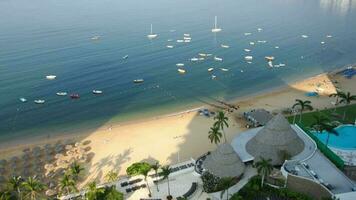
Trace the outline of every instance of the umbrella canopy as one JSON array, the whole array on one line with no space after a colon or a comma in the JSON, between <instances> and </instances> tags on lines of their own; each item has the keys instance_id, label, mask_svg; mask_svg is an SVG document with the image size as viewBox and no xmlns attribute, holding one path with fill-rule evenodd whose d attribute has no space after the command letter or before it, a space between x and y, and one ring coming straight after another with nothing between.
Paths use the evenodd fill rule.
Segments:
<instances>
[{"instance_id":1,"label":"umbrella canopy","mask_svg":"<svg viewBox=\"0 0 356 200\"><path fill-rule=\"evenodd\" d=\"M219 177L239 177L244 173L245 167L245 166L234 150L230 144L225 143L220 145L219 145L216 150L211 153L212 154L207 155L206 159L203 163L203 167L211 173Z\"/></svg>"},{"instance_id":2,"label":"umbrella canopy","mask_svg":"<svg viewBox=\"0 0 356 200\"><path fill-rule=\"evenodd\" d=\"M269 121L246 145L247 152L255 157L255 161L259 161L261 158L268 159L272 160L271 165L280 165L284 163L284 158L283 154L287 154L291 156L294 156L301 152L304 148L304 142L299 138L297 134L292 128L288 121L286 120L282 114L278 114Z\"/></svg>"}]
</instances>

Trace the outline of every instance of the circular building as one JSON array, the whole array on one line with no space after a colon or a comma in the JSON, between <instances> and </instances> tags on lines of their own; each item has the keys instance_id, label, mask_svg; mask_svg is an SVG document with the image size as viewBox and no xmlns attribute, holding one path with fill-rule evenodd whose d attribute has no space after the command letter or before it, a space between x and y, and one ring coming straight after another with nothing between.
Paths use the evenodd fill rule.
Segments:
<instances>
[{"instance_id":1,"label":"circular building","mask_svg":"<svg viewBox=\"0 0 356 200\"><path fill-rule=\"evenodd\" d=\"M290 157L294 156L300 153L304 148L304 143L293 129L289 123L282 114L278 114L271 119L251 140L247 142L246 147L247 152L255 157L254 161L258 161L262 158L272 160L271 165L282 165L284 162L287 156Z\"/></svg>"},{"instance_id":2,"label":"circular building","mask_svg":"<svg viewBox=\"0 0 356 200\"><path fill-rule=\"evenodd\" d=\"M216 150L212 152L208 155L207 156L203 164L204 169L216 176L221 178L226 177L239 177L244 173L245 167L244 163L241 160L230 144L226 143L219 145Z\"/></svg>"}]
</instances>

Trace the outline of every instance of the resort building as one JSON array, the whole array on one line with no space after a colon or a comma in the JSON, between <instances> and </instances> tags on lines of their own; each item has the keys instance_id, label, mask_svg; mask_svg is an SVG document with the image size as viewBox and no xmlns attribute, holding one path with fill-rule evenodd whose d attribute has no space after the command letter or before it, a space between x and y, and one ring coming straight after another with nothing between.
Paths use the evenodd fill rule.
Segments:
<instances>
[{"instance_id":1,"label":"resort building","mask_svg":"<svg viewBox=\"0 0 356 200\"><path fill-rule=\"evenodd\" d=\"M286 119L280 113L271 119L264 127L254 128L242 133L232 140L232 147L244 163L260 160L260 158L271 159L274 166L281 166L281 171L286 180L286 185L294 190L306 193L316 198L335 196L342 200L348 200L355 199L356 195L355 188L355 183L351 180L318 150L316 143L297 125L290 125ZM354 197L350 199L349 196Z\"/></svg>"}]
</instances>

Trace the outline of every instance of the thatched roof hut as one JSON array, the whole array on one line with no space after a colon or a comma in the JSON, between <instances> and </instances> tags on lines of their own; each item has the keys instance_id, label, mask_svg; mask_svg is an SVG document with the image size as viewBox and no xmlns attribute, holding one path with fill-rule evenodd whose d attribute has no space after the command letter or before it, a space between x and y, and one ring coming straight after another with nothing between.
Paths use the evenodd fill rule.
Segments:
<instances>
[{"instance_id":1,"label":"thatched roof hut","mask_svg":"<svg viewBox=\"0 0 356 200\"><path fill-rule=\"evenodd\" d=\"M256 161L260 160L261 157L265 159L271 159L273 165L282 165L285 160L284 157L287 155L294 156L301 152L304 148L304 143L293 129L289 123L282 114L278 114L271 119L246 145L246 149L248 153L254 156Z\"/></svg>"},{"instance_id":2,"label":"thatched roof hut","mask_svg":"<svg viewBox=\"0 0 356 200\"><path fill-rule=\"evenodd\" d=\"M203 164L204 169L208 170L208 171L216 176L221 177L239 177L244 173L245 167L243 163L234 150L230 144L225 143L220 145L219 145L216 150L211 153L212 154L207 155L206 159Z\"/></svg>"}]
</instances>

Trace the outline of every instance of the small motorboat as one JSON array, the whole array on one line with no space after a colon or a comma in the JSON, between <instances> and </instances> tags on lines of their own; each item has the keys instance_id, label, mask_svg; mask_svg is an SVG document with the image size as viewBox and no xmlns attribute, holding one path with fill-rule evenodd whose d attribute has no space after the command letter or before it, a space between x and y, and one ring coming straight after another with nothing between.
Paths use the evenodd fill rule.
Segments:
<instances>
[{"instance_id":1,"label":"small motorboat","mask_svg":"<svg viewBox=\"0 0 356 200\"><path fill-rule=\"evenodd\" d=\"M144 79L136 79L132 81L135 83L143 83L144 81Z\"/></svg>"},{"instance_id":2,"label":"small motorboat","mask_svg":"<svg viewBox=\"0 0 356 200\"><path fill-rule=\"evenodd\" d=\"M98 35L96 35L92 37L91 40L99 40L100 38L100 36Z\"/></svg>"},{"instance_id":3,"label":"small motorboat","mask_svg":"<svg viewBox=\"0 0 356 200\"><path fill-rule=\"evenodd\" d=\"M321 41L321 44L325 44L325 42L323 41Z\"/></svg>"},{"instance_id":4,"label":"small motorboat","mask_svg":"<svg viewBox=\"0 0 356 200\"><path fill-rule=\"evenodd\" d=\"M208 57L212 56L212 54L206 54L206 57Z\"/></svg>"},{"instance_id":5,"label":"small motorboat","mask_svg":"<svg viewBox=\"0 0 356 200\"><path fill-rule=\"evenodd\" d=\"M273 61L275 58L272 56L265 56L265 59L268 61Z\"/></svg>"},{"instance_id":6,"label":"small motorboat","mask_svg":"<svg viewBox=\"0 0 356 200\"><path fill-rule=\"evenodd\" d=\"M252 35L252 33L248 32L244 33L245 37L246 36Z\"/></svg>"},{"instance_id":7,"label":"small motorboat","mask_svg":"<svg viewBox=\"0 0 356 200\"><path fill-rule=\"evenodd\" d=\"M221 44L221 47L224 48L229 48L230 46L229 45Z\"/></svg>"},{"instance_id":8,"label":"small motorboat","mask_svg":"<svg viewBox=\"0 0 356 200\"><path fill-rule=\"evenodd\" d=\"M256 42L261 43L266 43L268 41L264 40L259 40Z\"/></svg>"},{"instance_id":9,"label":"small motorboat","mask_svg":"<svg viewBox=\"0 0 356 200\"><path fill-rule=\"evenodd\" d=\"M245 60L248 61L249 61L253 60L253 56L245 56Z\"/></svg>"},{"instance_id":10,"label":"small motorboat","mask_svg":"<svg viewBox=\"0 0 356 200\"><path fill-rule=\"evenodd\" d=\"M129 56L130 55L125 55L123 58L124 60L128 58Z\"/></svg>"},{"instance_id":11,"label":"small motorboat","mask_svg":"<svg viewBox=\"0 0 356 200\"><path fill-rule=\"evenodd\" d=\"M252 64L252 62L251 61L247 61L248 64Z\"/></svg>"},{"instance_id":12,"label":"small motorboat","mask_svg":"<svg viewBox=\"0 0 356 200\"><path fill-rule=\"evenodd\" d=\"M310 36L306 35L303 35L300 37L304 38L308 38Z\"/></svg>"},{"instance_id":13,"label":"small motorboat","mask_svg":"<svg viewBox=\"0 0 356 200\"><path fill-rule=\"evenodd\" d=\"M214 59L216 61L221 61L219 62L223 61L223 59L219 57L215 56Z\"/></svg>"},{"instance_id":14,"label":"small motorboat","mask_svg":"<svg viewBox=\"0 0 356 200\"><path fill-rule=\"evenodd\" d=\"M252 50L248 49L244 49L245 52L250 52Z\"/></svg>"},{"instance_id":15,"label":"small motorboat","mask_svg":"<svg viewBox=\"0 0 356 200\"><path fill-rule=\"evenodd\" d=\"M48 75L47 74L46 79L51 80L53 80L57 77L54 75Z\"/></svg>"},{"instance_id":16,"label":"small motorboat","mask_svg":"<svg viewBox=\"0 0 356 200\"><path fill-rule=\"evenodd\" d=\"M279 49L279 46L275 46L275 49Z\"/></svg>"},{"instance_id":17,"label":"small motorboat","mask_svg":"<svg viewBox=\"0 0 356 200\"><path fill-rule=\"evenodd\" d=\"M193 38L189 37L183 37L184 40L191 40Z\"/></svg>"},{"instance_id":18,"label":"small motorboat","mask_svg":"<svg viewBox=\"0 0 356 200\"><path fill-rule=\"evenodd\" d=\"M177 63L176 66L179 67L183 67L184 65L184 63Z\"/></svg>"},{"instance_id":19,"label":"small motorboat","mask_svg":"<svg viewBox=\"0 0 356 200\"><path fill-rule=\"evenodd\" d=\"M280 68L281 67L285 67L287 65L283 63L279 63Z\"/></svg>"},{"instance_id":20,"label":"small motorboat","mask_svg":"<svg viewBox=\"0 0 356 200\"><path fill-rule=\"evenodd\" d=\"M172 39L167 39L168 42L172 42L174 40Z\"/></svg>"},{"instance_id":21,"label":"small motorboat","mask_svg":"<svg viewBox=\"0 0 356 200\"><path fill-rule=\"evenodd\" d=\"M268 66L272 68L273 66L273 64L271 60L269 61L268 62Z\"/></svg>"},{"instance_id":22,"label":"small motorboat","mask_svg":"<svg viewBox=\"0 0 356 200\"><path fill-rule=\"evenodd\" d=\"M186 70L182 69L178 69L178 72L182 74L186 73Z\"/></svg>"},{"instance_id":23,"label":"small motorboat","mask_svg":"<svg viewBox=\"0 0 356 200\"><path fill-rule=\"evenodd\" d=\"M185 41L183 40L179 39L175 41L178 43L183 43Z\"/></svg>"},{"instance_id":24,"label":"small motorboat","mask_svg":"<svg viewBox=\"0 0 356 200\"><path fill-rule=\"evenodd\" d=\"M175 47L172 45L167 45L166 47L171 49Z\"/></svg>"},{"instance_id":25,"label":"small motorboat","mask_svg":"<svg viewBox=\"0 0 356 200\"><path fill-rule=\"evenodd\" d=\"M326 35L327 38L332 38L334 36L330 35Z\"/></svg>"},{"instance_id":26,"label":"small motorboat","mask_svg":"<svg viewBox=\"0 0 356 200\"><path fill-rule=\"evenodd\" d=\"M44 104L45 102L45 100L39 99L35 100L34 99L34 103L39 104Z\"/></svg>"},{"instance_id":27,"label":"small motorboat","mask_svg":"<svg viewBox=\"0 0 356 200\"><path fill-rule=\"evenodd\" d=\"M245 71L241 70L239 71L242 73Z\"/></svg>"},{"instance_id":28,"label":"small motorboat","mask_svg":"<svg viewBox=\"0 0 356 200\"><path fill-rule=\"evenodd\" d=\"M103 94L103 91L99 90L93 90L92 93L95 94Z\"/></svg>"},{"instance_id":29,"label":"small motorboat","mask_svg":"<svg viewBox=\"0 0 356 200\"><path fill-rule=\"evenodd\" d=\"M186 37L190 37L190 34L184 33L183 35Z\"/></svg>"},{"instance_id":30,"label":"small motorboat","mask_svg":"<svg viewBox=\"0 0 356 200\"><path fill-rule=\"evenodd\" d=\"M273 66L275 68L279 68L281 66L278 64Z\"/></svg>"},{"instance_id":31,"label":"small motorboat","mask_svg":"<svg viewBox=\"0 0 356 200\"><path fill-rule=\"evenodd\" d=\"M18 99L20 100L20 101L24 103L27 102L27 99L22 97Z\"/></svg>"},{"instance_id":32,"label":"small motorboat","mask_svg":"<svg viewBox=\"0 0 356 200\"><path fill-rule=\"evenodd\" d=\"M258 32L260 32L264 29L261 28L257 28Z\"/></svg>"},{"instance_id":33,"label":"small motorboat","mask_svg":"<svg viewBox=\"0 0 356 200\"><path fill-rule=\"evenodd\" d=\"M214 75L211 76L212 79L216 79L216 76Z\"/></svg>"},{"instance_id":34,"label":"small motorboat","mask_svg":"<svg viewBox=\"0 0 356 200\"><path fill-rule=\"evenodd\" d=\"M249 42L250 45L255 45L255 42Z\"/></svg>"},{"instance_id":35,"label":"small motorboat","mask_svg":"<svg viewBox=\"0 0 356 200\"><path fill-rule=\"evenodd\" d=\"M204 57L200 57L199 59L198 57L199 61L204 61L206 59Z\"/></svg>"},{"instance_id":36,"label":"small motorboat","mask_svg":"<svg viewBox=\"0 0 356 200\"><path fill-rule=\"evenodd\" d=\"M192 62L195 62L199 60L199 58L194 57L190 59Z\"/></svg>"},{"instance_id":37,"label":"small motorboat","mask_svg":"<svg viewBox=\"0 0 356 200\"><path fill-rule=\"evenodd\" d=\"M208 68L208 72L212 72L214 69L215 68Z\"/></svg>"},{"instance_id":38,"label":"small motorboat","mask_svg":"<svg viewBox=\"0 0 356 200\"><path fill-rule=\"evenodd\" d=\"M184 43L190 43L192 41L190 40L184 40Z\"/></svg>"},{"instance_id":39,"label":"small motorboat","mask_svg":"<svg viewBox=\"0 0 356 200\"><path fill-rule=\"evenodd\" d=\"M66 96L67 94L67 92L57 92L56 95L59 96Z\"/></svg>"},{"instance_id":40,"label":"small motorboat","mask_svg":"<svg viewBox=\"0 0 356 200\"><path fill-rule=\"evenodd\" d=\"M220 70L226 72L230 70L225 68L220 68Z\"/></svg>"},{"instance_id":41,"label":"small motorboat","mask_svg":"<svg viewBox=\"0 0 356 200\"><path fill-rule=\"evenodd\" d=\"M74 94L70 94L70 98L73 99L79 99L80 97L80 95L76 93L72 93Z\"/></svg>"},{"instance_id":42,"label":"small motorboat","mask_svg":"<svg viewBox=\"0 0 356 200\"><path fill-rule=\"evenodd\" d=\"M198 55L202 57L207 57L207 54L203 53L199 53Z\"/></svg>"}]
</instances>

